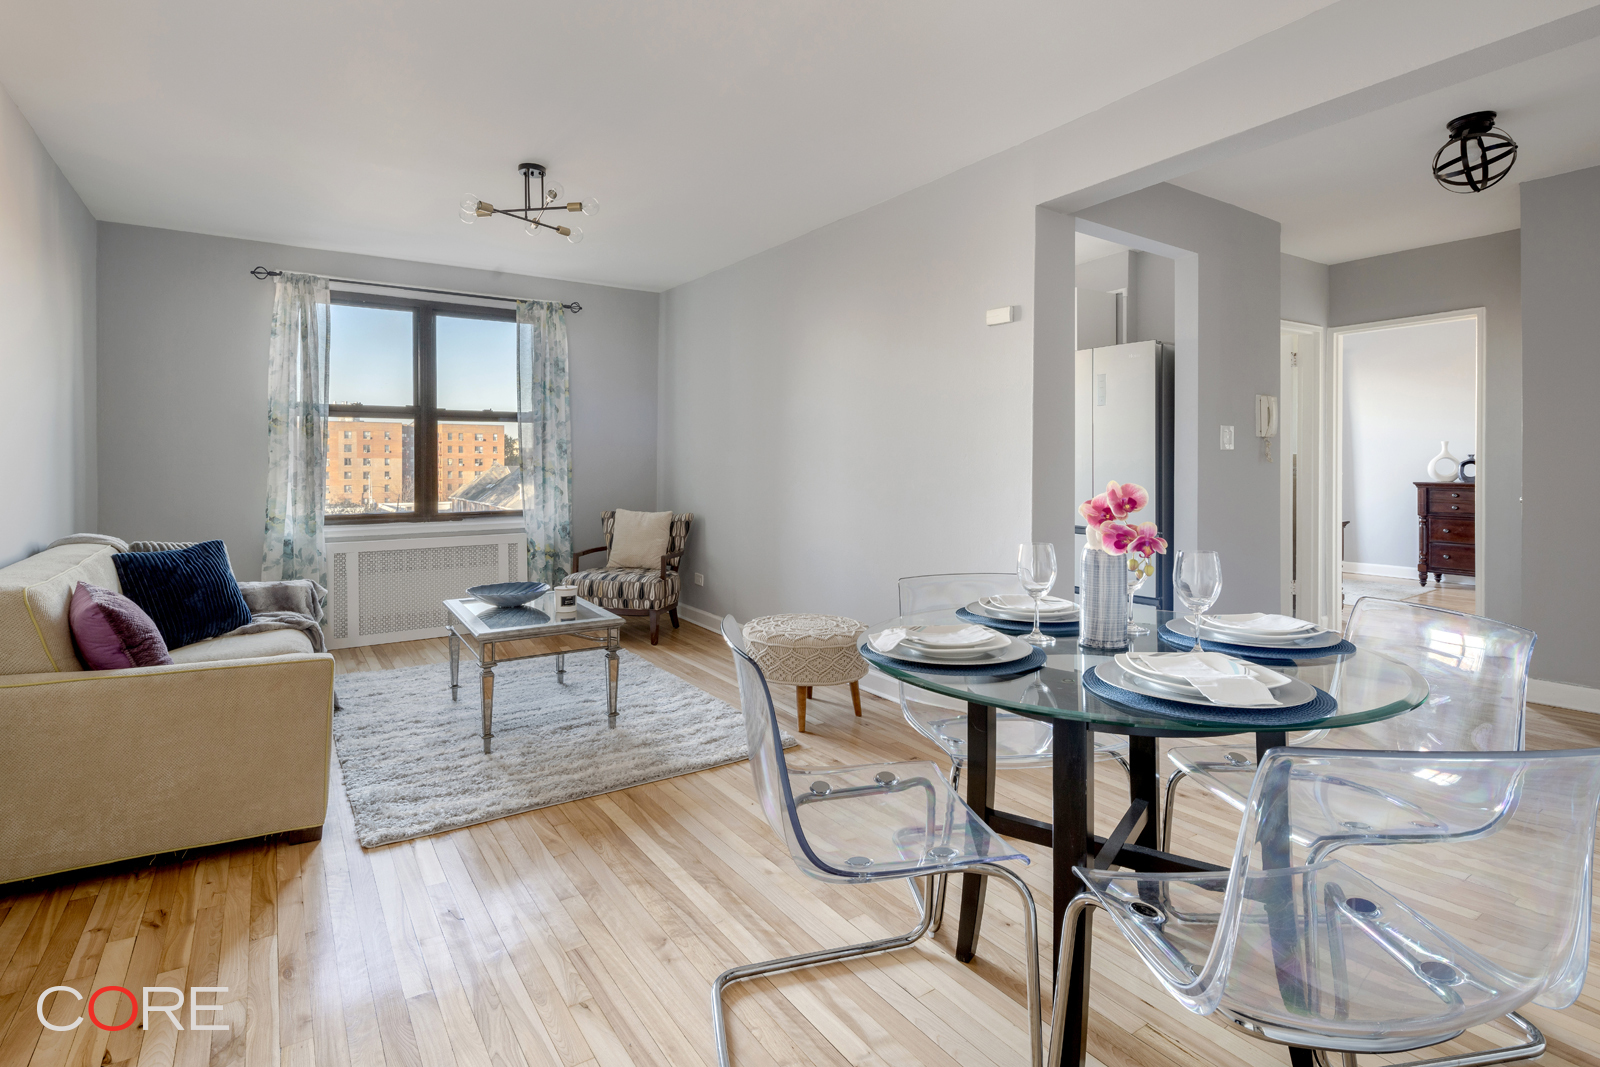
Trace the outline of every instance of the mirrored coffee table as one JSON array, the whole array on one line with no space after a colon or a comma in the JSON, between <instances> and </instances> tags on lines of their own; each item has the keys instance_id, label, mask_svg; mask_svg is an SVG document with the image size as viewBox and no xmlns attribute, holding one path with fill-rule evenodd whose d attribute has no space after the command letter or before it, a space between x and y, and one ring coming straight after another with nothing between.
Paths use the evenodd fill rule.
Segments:
<instances>
[{"instance_id":1,"label":"mirrored coffee table","mask_svg":"<svg viewBox=\"0 0 1600 1067\"><path fill-rule=\"evenodd\" d=\"M568 635L595 643L594 651L604 650L607 658L608 696L608 724L616 725L620 637L623 619L580 598L577 602L577 615L571 619L556 619L554 612L554 591L518 608L499 608L471 597L444 601L450 640L451 700L458 700L460 651L464 644L479 664L483 746L486 754L491 752L493 704L494 670L498 664L515 660L555 656L558 679L564 675L565 655L589 650L580 648L549 652L523 652L507 655L501 646L511 642Z\"/></svg>"}]
</instances>

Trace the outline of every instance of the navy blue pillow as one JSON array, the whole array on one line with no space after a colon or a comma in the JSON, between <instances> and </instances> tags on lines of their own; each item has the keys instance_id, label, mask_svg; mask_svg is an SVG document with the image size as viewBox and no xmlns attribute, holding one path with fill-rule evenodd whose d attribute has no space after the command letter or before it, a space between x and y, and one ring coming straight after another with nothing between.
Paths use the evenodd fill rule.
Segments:
<instances>
[{"instance_id":1,"label":"navy blue pillow","mask_svg":"<svg viewBox=\"0 0 1600 1067\"><path fill-rule=\"evenodd\" d=\"M251 614L229 564L225 544L219 539L176 550L135 553L121 552L113 556L123 595L132 600L152 618L170 650L229 632L250 622Z\"/></svg>"}]
</instances>

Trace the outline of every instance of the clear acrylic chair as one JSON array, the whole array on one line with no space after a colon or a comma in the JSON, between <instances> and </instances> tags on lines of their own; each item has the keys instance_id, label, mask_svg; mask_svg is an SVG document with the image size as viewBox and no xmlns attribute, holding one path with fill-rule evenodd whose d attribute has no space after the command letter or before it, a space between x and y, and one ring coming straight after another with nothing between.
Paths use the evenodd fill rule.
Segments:
<instances>
[{"instance_id":1,"label":"clear acrylic chair","mask_svg":"<svg viewBox=\"0 0 1600 1067\"><path fill-rule=\"evenodd\" d=\"M898 582L900 615L961 608L985 596L1005 594L1026 595L1014 572L971 572L903 577ZM1003 710L996 710L994 741L996 771L1051 767L1054 737L1051 723ZM910 701L906 684L899 682L899 698L904 717L913 728L937 745L951 761L950 782L957 789L968 758L966 712ZM1132 776L1125 755L1128 745L1125 737L1098 734L1093 736L1095 760L1114 759ZM946 901L947 879L940 878L935 887L933 932L940 930Z\"/></svg>"},{"instance_id":2,"label":"clear acrylic chair","mask_svg":"<svg viewBox=\"0 0 1600 1067\"><path fill-rule=\"evenodd\" d=\"M730 1064L722 992L735 982L909 947L929 931L932 921L929 892L933 878L953 872L985 875L1009 881L1022 897L1024 921L1023 937L1033 1067L1043 1067L1036 907L1030 890L1016 873L998 864L1009 861L1030 862L994 833L962 800L931 761L809 769L788 766L772 700L762 671L748 653L739 624L729 615L721 630L734 655L756 793L769 823L803 873L830 883L856 884L897 879L906 880L919 913L917 925L905 935L733 967L720 974L712 985L713 1014L719 1064Z\"/></svg>"},{"instance_id":3,"label":"clear acrylic chair","mask_svg":"<svg viewBox=\"0 0 1600 1067\"><path fill-rule=\"evenodd\" d=\"M1415 1050L1448 1041L1474 1026L1502 1019L1523 1036L1515 1047L1408 1062L1407 1067L1496 1063L1540 1055L1545 1043L1537 1028L1515 1012L1531 1002L1555 1010L1573 1004L1582 988L1589 957L1592 865L1600 775L1600 749L1536 752L1458 753L1346 751L1286 748L1269 751L1249 795L1230 871L1214 874L1141 874L1076 868L1087 888L1068 905L1061 950L1064 983L1078 917L1090 905L1107 911L1159 981L1185 1008L1197 1014L1218 1013L1234 1027L1262 1040L1341 1055L1349 1067L1358 1055ZM1359 828L1325 823L1316 795L1334 782L1401 802ZM1385 846L1361 857L1361 872L1332 856L1350 846ZM1056 1024L1064 1022L1066 997L1056 996ZM1292 853L1289 837L1306 841L1303 852ZM1415 820L1417 809L1427 809L1433 821Z\"/></svg>"},{"instance_id":4,"label":"clear acrylic chair","mask_svg":"<svg viewBox=\"0 0 1600 1067\"><path fill-rule=\"evenodd\" d=\"M1356 602L1344 634L1359 647L1384 654L1421 672L1431 688L1427 702L1409 713L1366 725L1311 732L1294 740L1292 746L1389 751L1457 752L1522 750L1524 744L1527 673L1536 634L1519 627L1477 616L1406 602L1365 596ZM1216 796L1242 811L1256 769L1253 753L1216 745L1172 749L1166 754L1176 770L1168 777L1160 847L1169 849L1178 782L1190 776ZM1345 797L1346 818L1359 822L1364 807L1387 802L1382 797Z\"/></svg>"}]
</instances>

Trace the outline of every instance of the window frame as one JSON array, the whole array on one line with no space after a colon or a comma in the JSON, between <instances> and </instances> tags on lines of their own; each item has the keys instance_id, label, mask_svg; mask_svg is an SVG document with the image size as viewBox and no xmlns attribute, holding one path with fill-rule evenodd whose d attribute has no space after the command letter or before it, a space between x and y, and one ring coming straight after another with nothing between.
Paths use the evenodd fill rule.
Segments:
<instances>
[{"instance_id":1,"label":"window frame","mask_svg":"<svg viewBox=\"0 0 1600 1067\"><path fill-rule=\"evenodd\" d=\"M333 515L327 512L325 498L323 520L326 525L365 525L424 522L466 522L505 519L512 512L498 511L466 512L440 512L439 507L439 427L442 422L503 423L514 432L517 424L517 411L439 409L437 405L437 318L441 316L516 322L513 309L453 303L448 301L339 290L330 292L331 304L409 311L413 314L412 405L402 406L354 404L328 404L329 420L337 417L412 420L414 437L413 512ZM510 436L502 430L502 441Z\"/></svg>"}]
</instances>

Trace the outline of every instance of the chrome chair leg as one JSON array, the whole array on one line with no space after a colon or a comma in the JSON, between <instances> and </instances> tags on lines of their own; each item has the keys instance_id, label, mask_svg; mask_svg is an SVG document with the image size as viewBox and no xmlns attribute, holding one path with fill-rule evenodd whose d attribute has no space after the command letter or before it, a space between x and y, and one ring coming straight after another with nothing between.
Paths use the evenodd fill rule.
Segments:
<instances>
[{"instance_id":1,"label":"chrome chair leg","mask_svg":"<svg viewBox=\"0 0 1600 1067\"><path fill-rule=\"evenodd\" d=\"M941 928L947 894L948 874L942 874L934 877L932 910L933 916L929 931L929 935L936 934Z\"/></svg>"},{"instance_id":2,"label":"chrome chair leg","mask_svg":"<svg viewBox=\"0 0 1600 1067\"><path fill-rule=\"evenodd\" d=\"M928 932L932 924L931 887L925 891L916 877L907 880L919 911L919 923L906 934L859 944L737 966L723 972L713 981L712 996L713 1022L719 1067L732 1067L728 1044L723 993L728 986L738 982L893 951L911 946ZM977 864L962 868L961 872L1004 878L1016 887L1023 899L1027 969L1027 992L1032 1060L1033 1067L1044 1067L1036 905L1031 892L1021 878L1007 868L989 864Z\"/></svg>"},{"instance_id":3,"label":"chrome chair leg","mask_svg":"<svg viewBox=\"0 0 1600 1067\"><path fill-rule=\"evenodd\" d=\"M1519 1013L1513 1012L1504 1017L1522 1032L1526 1040L1518 1045L1453 1056L1447 1056L1407 1062L1406 1067L1483 1067L1487 1065L1532 1058L1542 1055L1546 1047L1544 1035L1537 1027ZM1346 1067L1351 1067L1355 1062L1355 1054L1347 1054Z\"/></svg>"}]
</instances>

